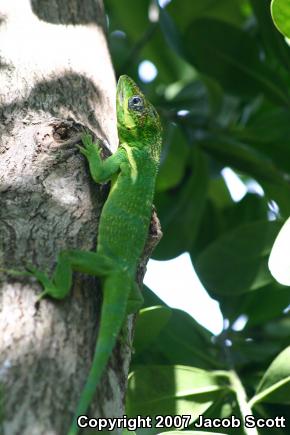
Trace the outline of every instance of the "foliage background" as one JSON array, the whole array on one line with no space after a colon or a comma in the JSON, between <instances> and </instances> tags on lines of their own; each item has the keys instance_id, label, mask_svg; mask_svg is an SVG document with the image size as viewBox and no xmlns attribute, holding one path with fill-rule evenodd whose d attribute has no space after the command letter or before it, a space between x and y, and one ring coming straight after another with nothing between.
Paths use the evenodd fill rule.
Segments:
<instances>
[{"instance_id":1,"label":"foliage background","mask_svg":"<svg viewBox=\"0 0 290 435\"><path fill-rule=\"evenodd\" d=\"M126 73L136 80L160 112L164 129L164 144L155 202L165 235L153 255L158 260L171 259L184 252L189 252L196 271L209 294L219 302L225 320L222 335L215 337L182 311L170 309L147 289L145 293L146 305L138 320L127 404L127 415L176 415L189 414L196 418L200 414L210 417L242 416L251 412L257 417L285 416L289 428L270 428L273 434L288 434L290 426L290 346L289 289L276 283L267 269L268 256L275 238L284 221L290 214L290 48L273 23L269 0L172 0L165 8L149 0L106 0L109 44L117 76ZM221 173L224 167L231 167L247 186L254 180L263 188L263 196L250 189L240 202L233 202ZM145 58L155 64L158 76L150 83L139 82L138 67ZM227 434L268 433L270 429L261 429L257 432L242 427L225 429ZM243 314L249 319L242 331L236 332L231 326ZM277 0L279 13L287 10L287 0ZM161 429L154 429L136 433L161 433Z\"/></svg>"}]
</instances>

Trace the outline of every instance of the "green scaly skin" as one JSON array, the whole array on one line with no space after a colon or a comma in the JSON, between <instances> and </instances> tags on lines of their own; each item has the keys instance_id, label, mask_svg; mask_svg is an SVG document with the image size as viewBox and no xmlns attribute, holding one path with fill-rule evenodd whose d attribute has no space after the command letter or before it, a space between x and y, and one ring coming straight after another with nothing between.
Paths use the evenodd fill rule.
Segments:
<instances>
[{"instance_id":1,"label":"green scaly skin","mask_svg":"<svg viewBox=\"0 0 290 435\"><path fill-rule=\"evenodd\" d=\"M137 266L147 238L152 209L152 204L160 156L161 142L161 126L158 114L152 105L145 97L131 78L121 75L117 87L117 117L120 146L112 156L102 161L98 144L94 144L90 136L86 134L82 139L83 145L79 151L88 159L91 175L96 183L112 182L110 192L101 214L98 236L98 244L96 252L72 251L64 251L59 254L55 271L51 279L38 270L30 269L31 273L40 281L44 288L41 297L48 296L58 299L65 298L70 291L73 271L78 271L102 278L103 300L100 327L91 369L79 401L68 435L76 435L79 431L77 424L77 417L86 414L95 394L96 388L105 369L127 314L137 311L142 303L142 296L135 281Z\"/></svg>"}]
</instances>

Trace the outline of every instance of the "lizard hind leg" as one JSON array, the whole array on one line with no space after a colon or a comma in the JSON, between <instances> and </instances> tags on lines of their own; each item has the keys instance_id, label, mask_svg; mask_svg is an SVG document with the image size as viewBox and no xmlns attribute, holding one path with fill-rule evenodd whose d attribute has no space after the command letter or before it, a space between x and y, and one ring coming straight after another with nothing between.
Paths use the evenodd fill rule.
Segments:
<instances>
[{"instance_id":1,"label":"lizard hind leg","mask_svg":"<svg viewBox=\"0 0 290 435\"><path fill-rule=\"evenodd\" d=\"M72 275L74 271L85 273L90 275L103 277L109 274L113 268L113 262L105 256L94 252L73 250L67 250L59 253L55 270L51 279L49 279L47 275L40 271L32 267L28 268L29 272L40 282L44 289L39 298L39 299L45 296L49 296L56 299L64 299L68 294L72 285Z\"/></svg>"}]
</instances>

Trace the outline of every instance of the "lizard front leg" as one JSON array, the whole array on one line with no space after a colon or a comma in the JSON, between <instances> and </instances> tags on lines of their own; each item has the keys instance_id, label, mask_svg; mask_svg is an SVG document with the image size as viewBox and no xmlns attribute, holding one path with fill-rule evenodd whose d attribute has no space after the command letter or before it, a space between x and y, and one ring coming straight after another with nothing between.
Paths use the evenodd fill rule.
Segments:
<instances>
[{"instance_id":1,"label":"lizard front leg","mask_svg":"<svg viewBox=\"0 0 290 435\"><path fill-rule=\"evenodd\" d=\"M101 149L99 145L100 141L98 139L96 143L93 143L91 135L86 134L82 137L83 147L79 147L80 152L87 158L89 165L91 175L93 179L96 183L104 183L110 180L119 170L121 165L126 159L126 153L124 149L120 148L111 156L104 160L100 157Z\"/></svg>"}]
</instances>

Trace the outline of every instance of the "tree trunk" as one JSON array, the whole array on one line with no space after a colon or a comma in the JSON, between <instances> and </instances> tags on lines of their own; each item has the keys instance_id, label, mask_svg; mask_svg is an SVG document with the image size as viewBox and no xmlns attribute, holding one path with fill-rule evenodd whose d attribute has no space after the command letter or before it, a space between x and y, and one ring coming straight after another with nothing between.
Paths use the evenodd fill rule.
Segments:
<instances>
[{"instance_id":1,"label":"tree trunk","mask_svg":"<svg viewBox=\"0 0 290 435\"><path fill-rule=\"evenodd\" d=\"M41 270L52 271L58 252L64 248L95 249L98 221L106 190L91 183L85 161L77 149L83 126L108 142L113 150L117 147L117 138L115 114L115 82L104 31L104 12L101 0L56 0L49 2L42 0L0 0L0 90L1 94L0 111L1 128L0 159L1 206L0 211L0 266L20 270L27 264L32 264ZM37 281L27 277L11 277L1 274L0 357L0 386L3 405L3 434L15 435L65 434L68 428L91 364L98 328L100 297L97 298L97 280L76 274L71 297L61 302L48 299L35 303L41 289ZM117 417L123 414L124 397L130 354L128 346L118 343L90 412L91 416Z\"/></svg>"}]
</instances>

